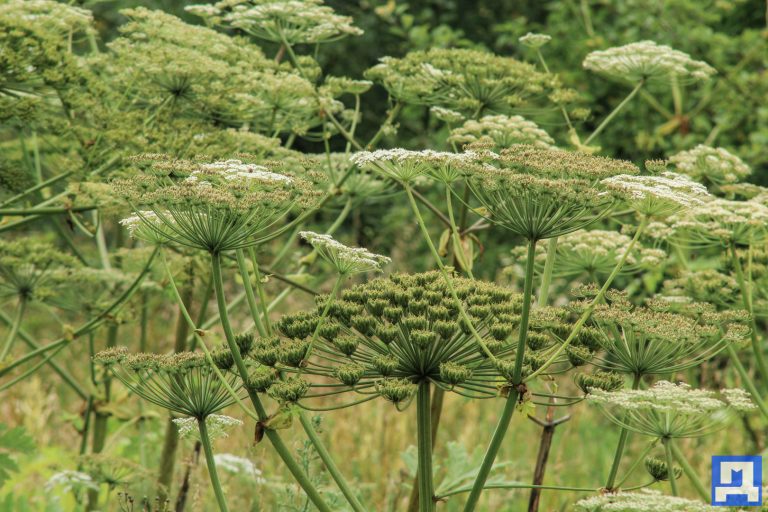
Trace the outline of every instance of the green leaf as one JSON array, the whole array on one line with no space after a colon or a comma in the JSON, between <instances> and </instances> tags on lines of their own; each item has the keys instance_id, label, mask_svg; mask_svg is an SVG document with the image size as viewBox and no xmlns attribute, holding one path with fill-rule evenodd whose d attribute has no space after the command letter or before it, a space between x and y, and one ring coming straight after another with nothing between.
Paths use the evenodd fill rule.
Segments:
<instances>
[{"instance_id":1,"label":"green leaf","mask_svg":"<svg viewBox=\"0 0 768 512\"><path fill-rule=\"evenodd\" d=\"M18 466L12 454L24 454L31 453L35 448L34 440L29 436L23 427L17 427L10 429L4 424L0 424L0 488L11 477L11 473L18 472Z\"/></svg>"}]
</instances>

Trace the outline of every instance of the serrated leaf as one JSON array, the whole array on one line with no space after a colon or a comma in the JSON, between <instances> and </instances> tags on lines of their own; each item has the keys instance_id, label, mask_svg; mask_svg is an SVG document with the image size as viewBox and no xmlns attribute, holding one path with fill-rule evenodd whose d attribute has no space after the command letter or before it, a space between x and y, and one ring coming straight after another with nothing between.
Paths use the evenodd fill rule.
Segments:
<instances>
[{"instance_id":1,"label":"serrated leaf","mask_svg":"<svg viewBox=\"0 0 768 512\"><path fill-rule=\"evenodd\" d=\"M9 429L5 424L0 424L0 488L11 477L11 473L17 472L19 468L12 454L22 454L31 453L35 448L34 440L29 436L23 427L17 427Z\"/></svg>"}]
</instances>

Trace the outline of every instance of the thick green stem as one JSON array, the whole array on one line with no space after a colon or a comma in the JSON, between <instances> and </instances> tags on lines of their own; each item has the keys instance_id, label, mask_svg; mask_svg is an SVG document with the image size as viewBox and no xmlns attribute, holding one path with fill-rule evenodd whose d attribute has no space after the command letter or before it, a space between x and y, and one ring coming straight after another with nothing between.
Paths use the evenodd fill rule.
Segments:
<instances>
[{"instance_id":1,"label":"thick green stem","mask_svg":"<svg viewBox=\"0 0 768 512\"><path fill-rule=\"evenodd\" d=\"M731 362L741 377L742 384L750 393L753 401L757 406L764 418L768 420L768 407L763 400L753 381L752 377L748 373L742 364L735 349L732 344L728 343L726 349L729 355Z\"/></svg>"},{"instance_id":2,"label":"thick green stem","mask_svg":"<svg viewBox=\"0 0 768 512\"><path fill-rule=\"evenodd\" d=\"M320 457L331 476L336 483L349 504L355 512L365 512L365 508L358 499L355 493L339 470L329 452L315 430L310 419L305 412L301 411L299 414L300 421L310 441Z\"/></svg>"},{"instance_id":3,"label":"thick green stem","mask_svg":"<svg viewBox=\"0 0 768 512\"><path fill-rule=\"evenodd\" d=\"M533 276L534 272L536 240L530 240L528 246L522 310L519 328L518 343L515 358L515 364L511 382L512 388L509 392L502 415L497 425L492 439L483 459L479 472L474 482L473 487L464 509L465 512L470 512L475 509L509 426L519 395L518 387L521 383L523 364L533 292Z\"/></svg>"},{"instance_id":4,"label":"thick green stem","mask_svg":"<svg viewBox=\"0 0 768 512\"><path fill-rule=\"evenodd\" d=\"M610 491L614 490L614 486L625 448L629 432L626 428L621 427L620 432L619 439L605 488ZM641 380L639 375L635 375L633 379L632 389L634 390L638 389ZM627 419L625 416L625 422Z\"/></svg>"},{"instance_id":5,"label":"thick green stem","mask_svg":"<svg viewBox=\"0 0 768 512\"><path fill-rule=\"evenodd\" d=\"M621 488L621 487L631 475L634 471L644 460L653 447L655 447L657 443L657 440L654 440L646 446L643 450L627 470L624 476L620 481L616 483L615 488Z\"/></svg>"},{"instance_id":6,"label":"thick green stem","mask_svg":"<svg viewBox=\"0 0 768 512\"><path fill-rule=\"evenodd\" d=\"M478 344L485 354L492 360L496 359L492 352L490 351L480 335L477 331L467 313L463 304L456 293L451 277L448 273L436 248L433 243L429 232L421 215L412 190L409 184L404 184L405 189L412 209L423 236L438 267L453 299L459 311L460 316Z\"/></svg>"},{"instance_id":7,"label":"thick green stem","mask_svg":"<svg viewBox=\"0 0 768 512\"><path fill-rule=\"evenodd\" d=\"M474 483L471 489L469 498L464 508L464 512L470 512L474 510L478 502L492 468L494 462L505 436L517 403L518 393L517 388L509 390L509 394L490 443L486 451L485 456Z\"/></svg>"},{"instance_id":8,"label":"thick green stem","mask_svg":"<svg viewBox=\"0 0 768 512\"><path fill-rule=\"evenodd\" d=\"M589 145L592 140L604 130L607 126L615 117L634 97L641 89L645 82L642 79L620 104L606 117L589 137L584 141L584 145Z\"/></svg>"},{"instance_id":9,"label":"thick green stem","mask_svg":"<svg viewBox=\"0 0 768 512\"><path fill-rule=\"evenodd\" d=\"M541 282L539 293L538 303L539 307L545 306L548 301L549 293L556 256L558 237L553 237L548 240L547 249L546 260Z\"/></svg>"},{"instance_id":10,"label":"thick green stem","mask_svg":"<svg viewBox=\"0 0 768 512\"><path fill-rule=\"evenodd\" d=\"M203 448L208 470L210 480L215 494L220 512L228 512L228 509L221 486L216 467L212 448L206 425L205 419L197 419L201 443Z\"/></svg>"},{"instance_id":11,"label":"thick green stem","mask_svg":"<svg viewBox=\"0 0 768 512\"><path fill-rule=\"evenodd\" d=\"M671 439L667 443L671 448L672 454L682 468L684 472L693 485L699 495L704 501L708 501L711 497L710 490L705 487L683 453Z\"/></svg>"},{"instance_id":12,"label":"thick green stem","mask_svg":"<svg viewBox=\"0 0 768 512\"><path fill-rule=\"evenodd\" d=\"M173 417L169 415L166 424L158 472L157 491L158 500L162 503L168 498L174 471L179 438L177 429L173 421ZM183 295L177 296L177 300L184 303L179 306L180 311L177 319L174 348L175 353L186 351L186 340L191 327L186 320L182 307L186 312L187 305L191 303L194 291L194 286L190 283L184 290ZM162 258L168 271L166 259Z\"/></svg>"},{"instance_id":13,"label":"thick green stem","mask_svg":"<svg viewBox=\"0 0 768 512\"><path fill-rule=\"evenodd\" d=\"M749 313L751 322L751 345L755 358L756 367L765 385L768 384L768 368L758 335L758 331L752 304L752 296L751 288L748 284L745 278L742 266L734 245L731 246L732 259L736 274L737 280L741 293L744 309Z\"/></svg>"},{"instance_id":14,"label":"thick green stem","mask_svg":"<svg viewBox=\"0 0 768 512\"><path fill-rule=\"evenodd\" d=\"M668 477L670 484L672 496L679 496L677 485L674 469L673 463L673 459L672 450L670 444L670 439L665 438L661 440L665 450L665 455L668 471Z\"/></svg>"},{"instance_id":15,"label":"thick green stem","mask_svg":"<svg viewBox=\"0 0 768 512\"><path fill-rule=\"evenodd\" d=\"M211 259L214 288L216 296L220 319L228 346L232 353L235 364L242 380L246 383L248 382L248 372L237 345L229 319L226 300L224 295L221 265L221 254L212 252ZM286 465L296 481L306 493L311 502L322 512L332 512L322 498L301 467L295 460L277 432L270 428L266 428L266 435L280 457ZM261 422L265 422L268 418L266 410L256 392L251 387L246 385L247 392Z\"/></svg>"},{"instance_id":16,"label":"thick green stem","mask_svg":"<svg viewBox=\"0 0 768 512\"><path fill-rule=\"evenodd\" d=\"M447 208L454 254L460 264L469 277L475 279L472 270L472 261L467 261L467 256L465 253L460 234L454 216L452 200L452 193L450 187L446 186L446 208Z\"/></svg>"},{"instance_id":17,"label":"thick green stem","mask_svg":"<svg viewBox=\"0 0 768 512\"><path fill-rule=\"evenodd\" d=\"M23 296L19 301L17 308L15 317L13 321L10 325L10 328L1 353L0 354L0 362L4 360L9 353L19 330L26 309L27 301Z\"/></svg>"},{"instance_id":18,"label":"thick green stem","mask_svg":"<svg viewBox=\"0 0 768 512\"><path fill-rule=\"evenodd\" d=\"M242 249L237 249L236 254L237 262L240 274L243 281L247 301L250 311L258 332L261 337L266 336L266 332L261 319L261 313L259 312L251 282L251 278L247 268L245 258Z\"/></svg>"},{"instance_id":19,"label":"thick green stem","mask_svg":"<svg viewBox=\"0 0 768 512\"><path fill-rule=\"evenodd\" d=\"M432 439L430 397L430 386L429 381L424 381L419 384L417 394L417 431L418 463L417 478L419 490L419 512L431 512L435 511L432 459Z\"/></svg>"},{"instance_id":20,"label":"thick green stem","mask_svg":"<svg viewBox=\"0 0 768 512\"><path fill-rule=\"evenodd\" d=\"M612 283L623 267L630 253L644 231L648 223L648 218L644 217L640 223L633 237L622 256L610 274L597 294L579 318L567 338L544 363L541 367L526 378L525 381L529 381L540 375L549 368L566 349L579 333L586 322L590 317L596 306L603 298Z\"/></svg>"}]
</instances>

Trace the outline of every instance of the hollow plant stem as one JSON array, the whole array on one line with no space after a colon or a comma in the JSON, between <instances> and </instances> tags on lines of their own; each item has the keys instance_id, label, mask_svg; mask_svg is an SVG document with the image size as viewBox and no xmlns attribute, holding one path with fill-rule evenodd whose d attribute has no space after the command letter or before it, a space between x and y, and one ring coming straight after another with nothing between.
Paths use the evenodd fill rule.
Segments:
<instances>
[{"instance_id":1,"label":"hollow plant stem","mask_svg":"<svg viewBox=\"0 0 768 512\"><path fill-rule=\"evenodd\" d=\"M671 492L673 496L679 496L675 475L673 463L673 456L671 447L669 441L671 441L666 438L661 440L665 450L665 455L668 471L668 477L670 484Z\"/></svg>"},{"instance_id":2,"label":"hollow plant stem","mask_svg":"<svg viewBox=\"0 0 768 512\"><path fill-rule=\"evenodd\" d=\"M10 326L9 332L5 340L2 351L0 354L0 361L4 360L9 353L20 328L26 308L27 300L22 297L19 301L16 311L16 314Z\"/></svg>"},{"instance_id":3,"label":"hollow plant stem","mask_svg":"<svg viewBox=\"0 0 768 512\"><path fill-rule=\"evenodd\" d=\"M325 466L352 508L356 512L364 512L365 510L352 489L335 463L330 453L315 430L310 419L304 411L299 411L298 415L302 426L309 439ZM308 360L311 355L314 345L318 339L321 327L346 276L340 274L336 280L327 302L320 316L307 350L305 358ZM249 275L244 265L244 260L239 255L238 260L247 295L254 296ZM259 288L259 300L262 306L266 306L266 297L262 288ZM256 323L260 315L254 301L251 313ZM253 252L252 254L254 270L259 268ZM260 281L260 274L255 277Z\"/></svg>"},{"instance_id":4,"label":"hollow plant stem","mask_svg":"<svg viewBox=\"0 0 768 512\"><path fill-rule=\"evenodd\" d=\"M519 386L522 382L523 357L524 357L533 291L533 276L534 272L536 240L530 240L528 246L522 308L519 329L518 344L515 356L515 363L509 393L501 417L498 422L492 438L484 457L464 508L464 512L470 512L474 510L477 504L507 431L520 394Z\"/></svg>"},{"instance_id":5,"label":"hollow plant stem","mask_svg":"<svg viewBox=\"0 0 768 512\"><path fill-rule=\"evenodd\" d=\"M424 381L419 384L417 392L417 440L418 462L417 476L419 491L419 512L431 512L435 510L432 462L432 439L430 397L430 386L429 381Z\"/></svg>"},{"instance_id":6,"label":"hollow plant stem","mask_svg":"<svg viewBox=\"0 0 768 512\"><path fill-rule=\"evenodd\" d=\"M547 243L547 251L545 265L541 280L538 301L539 307L545 306L548 302L549 294L556 255L558 241L558 237L551 237Z\"/></svg>"},{"instance_id":7,"label":"hollow plant stem","mask_svg":"<svg viewBox=\"0 0 768 512\"><path fill-rule=\"evenodd\" d=\"M589 145L592 140L604 130L607 126L616 116L634 97L640 91L644 84L644 80L641 80L627 96L615 107L613 111L611 111L590 136L584 141L584 145Z\"/></svg>"},{"instance_id":8,"label":"hollow plant stem","mask_svg":"<svg viewBox=\"0 0 768 512\"><path fill-rule=\"evenodd\" d=\"M438 268L455 303L459 311L460 316L484 353L492 360L496 359L492 352L488 348L469 317L463 304L457 294L451 277L447 271L437 250L433 243L428 230L419 210L417 203L410 185L406 183L404 186L406 193L420 229Z\"/></svg>"},{"instance_id":9,"label":"hollow plant stem","mask_svg":"<svg viewBox=\"0 0 768 512\"><path fill-rule=\"evenodd\" d=\"M257 305L253 289L250 283L251 276L248 272L242 248L235 251L238 267L245 289L247 303L258 332L261 337L266 336L266 331L262 322L262 317Z\"/></svg>"},{"instance_id":10,"label":"hollow plant stem","mask_svg":"<svg viewBox=\"0 0 768 512\"><path fill-rule=\"evenodd\" d=\"M754 315L751 295L752 291L745 278L743 269L734 245L731 248L732 259L736 275L738 285L741 293L744 309L749 313L751 321L751 345L755 358L756 367L765 385L768 384L768 369L758 335L758 331Z\"/></svg>"},{"instance_id":11,"label":"hollow plant stem","mask_svg":"<svg viewBox=\"0 0 768 512\"><path fill-rule=\"evenodd\" d=\"M259 397L253 388L247 385L249 378L248 372L237 345L229 319L226 300L224 295L220 253L215 252L210 255L213 274L213 281L221 323L224 331L226 340L241 378L246 384L246 390L261 422L266 422L268 415ZM332 512L302 468L296 461L278 433L270 428L266 428L265 434L280 457L287 466L293 477L302 488L311 502L322 512Z\"/></svg>"},{"instance_id":12,"label":"hollow plant stem","mask_svg":"<svg viewBox=\"0 0 768 512\"><path fill-rule=\"evenodd\" d=\"M228 509L219 478L215 463L214 456L207 428L205 419L197 419L200 437L207 465L210 480L215 494L220 512L228 512Z\"/></svg>"},{"instance_id":13,"label":"hollow plant stem","mask_svg":"<svg viewBox=\"0 0 768 512\"><path fill-rule=\"evenodd\" d=\"M632 474L639 464L643 462L645 458L648 454L657 444L657 440L654 440L646 446L643 450L627 470L622 479L618 481L615 485L616 488L620 488Z\"/></svg>"},{"instance_id":14,"label":"hollow plant stem","mask_svg":"<svg viewBox=\"0 0 768 512\"><path fill-rule=\"evenodd\" d=\"M566 339L542 365L541 367L526 378L525 381L529 381L537 377L547 370L567 348L580 332L586 322L590 317L596 306L603 298L612 283L623 267L630 253L644 231L648 223L648 217L643 217L632 239L628 245L624 253L596 295L584 311L575 324L569 335Z\"/></svg>"},{"instance_id":15,"label":"hollow plant stem","mask_svg":"<svg viewBox=\"0 0 768 512\"><path fill-rule=\"evenodd\" d=\"M629 432L626 428L621 427L618 441L608 478L606 482L605 488L610 491L614 490L614 486L625 448ZM636 374L633 379L632 389L634 390L638 389L641 380L640 375Z\"/></svg>"},{"instance_id":16,"label":"hollow plant stem","mask_svg":"<svg viewBox=\"0 0 768 512\"><path fill-rule=\"evenodd\" d=\"M179 441L178 432L176 426L173 422L173 416L169 415L166 421L165 431L158 470L157 493L160 502L164 502L168 496L174 471ZM175 353L186 351L186 340L191 327L185 318L186 304L191 304L194 288L191 284L184 288L183 292L177 297L177 301L185 303L179 306L179 313L176 326L174 348ZM170 274L165 257L163 259L166 269ZM175 282L172 288L176 289Z\"/></svg>"},{"instance_id":17,"label":"hollow plant stem","mask_svg":"<svg viewBox=\"0 0 768 512\"><path fill-rule=\"evenodd\" d=\"M764 418L768 420L768 407L763 400L761 395L753 382L753 378L749 375L739 359L736 351L732 344L728 343L726 349L730 358L731 362L737 371L741 378L743 386L750 392L752 400L757 406Z\"/></svg>"},{"instance_id":18,"label":"hollow plant stem","mask_svg":"<svg viewBox=\"0 0 768 512\"><path fill-rule=\"evenodd\" d=\"M681 450L677 446L672 439L668 440L668 444L671 448L672 453L675 459L679 464L699 495L704 501L708 501L711 496L710 490L705 487Z\"/></svg>"}]
</instances>

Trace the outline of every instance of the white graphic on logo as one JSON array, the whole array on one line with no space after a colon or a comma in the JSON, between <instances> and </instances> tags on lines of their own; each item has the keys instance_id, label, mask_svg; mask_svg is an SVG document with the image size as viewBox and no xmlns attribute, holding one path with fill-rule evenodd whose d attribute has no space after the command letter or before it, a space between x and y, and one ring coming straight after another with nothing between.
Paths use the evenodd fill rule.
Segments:
<instances>
[{"instance_id":1,"label":"white graphic on logo","mask_svg":"<svg viewBox=\"0 0 768 512\"><path fill-rule=\"evenodd\" d=\"M732 484L734 473L741 472L741 486L734 486L726 487L716 486L715 491L715 502L726 502L727 498L732 495L739 496L748 496L748 501L753 502L759 500L760 488L754 485L754 464L750 461L722 461L720 464L720 472L721 480L718 484L725 485Z\"/></svg>"}]
</instances>

